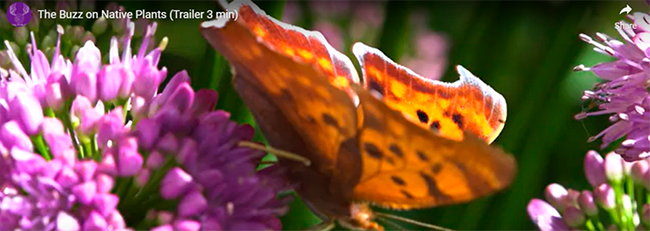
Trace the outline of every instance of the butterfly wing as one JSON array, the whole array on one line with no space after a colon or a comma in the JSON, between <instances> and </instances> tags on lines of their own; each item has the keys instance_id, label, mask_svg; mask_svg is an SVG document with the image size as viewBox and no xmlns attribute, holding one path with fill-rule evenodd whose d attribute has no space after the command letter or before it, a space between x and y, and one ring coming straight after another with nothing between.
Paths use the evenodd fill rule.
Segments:
<instances>
[{"instance_id":1,"label":"butterfly wing","mask_svg":"<svg viewBox=\"0 0 650 231\"><path fill-rule=\"evenodd\" d=\"M246 0L237 0L228 5L229 10L238 10L240 18L236 21L241 23L251 30L259 42L263 43L274 51L305 63L311 64L320 71L324 73L327 79L334 85L338 87L347 87L349 82L359 83L359 79L358 75L350 59L345 55L337 51L328 43L320 32L314 31L310 31L280 21L267 15L266 13L251 2Z\"/></svg>"},{"instance_id":2,"label":"butterfly wing","mask_svg":"<svg viewBox=\"0 0 650 231\"><path fill-rule=\"evenodd\" d=\"M383 101L394 109L398 110L416 122L428 127L446 137L459 140L463 138L463 131L469 132L490 143L498 136L504 125L506 118L506 101L502 96L467 70L461 66L456 67L460 75L460 80L453 83L448 83L424 78L409 69L394 62L379 50L368 46L362 43L356 43L353 47L353 52L361 64L365 87L378 92L384 96Z\"/></svg>"},{"instance_id":3,"label":"butterfly wing","mask_svg":"<svg viewBox=\"0 0 650 231\"><path fill-rule=\"evenodd\" d=\"M259 17L266 16L255 6L237 1L228 8L239 9L240 19L236 21L218 20L206 22L202 25L202 33L220 53L229 60L235 72L235 87L251 110L271 145L303 155L312 161L315 165L293 174L303 186L301 195L321 209L331 206L340 214L347 213L345 205L352 201L366 201L393 208L416 208L463 202L503 188L512 180L516 166L511 157L471 136L465 137L463 141L450 140L436 135L411 122L376 99L369 97L370 93L354 84L358 79L347 58L325 45L319 45L314 42L327 44L319 33L311 32L270 19L271 25ZM324 47L328 51L310 58L308 52L311 47ZM306 40L297 39L298 35L305 36ZM295 45L304 43L308 41L309 46ZM364 98L359 99L354 91ZM290 32L301 32L294 36Z\"/></svg>"},{"instance_id":4,"label":"butterfly wing","mask_svg":"<svg viewBox=\"0 0 650 231\"><path fill-rule=\"evenodd\" d=\"M342 168L346 175L360 175L360 160L355 141L357 125L356 109L350 89L347 85L359 80L350 61L346 56L328 48L329 46L318 32L310 32L272 20L272 24L265 23L270 19L251 2L236 1L228 7L239 10L240 19L235 21L218 20L202 23L202 33L215 48L229 61L235 72L234 84L236 89L251 111L270 144L275 147L302 155L311 160L312 166L308 167L295 165L288 161L280 164L289 164L292 179L299 184L299 193L309 202L329 216L336 215L344 216L349 213L349 199L343 197L345 189L351 190L353 182L346 183L336 178ZM307 54L297 55L312 50L318 51L322 48L327 49L326 53L313 52L314 58L309 60ZM337 87L336 82L345 84ZM275 37L282 33L284 37ZM309 47L305 47L303 43L308 43Z\"/></svg>"},{"instance_id":5,"label":"butterfly wing","mask_svg":"<svg viewBox=\"0 0 650 231\"><path fill-rule=\"evenodd\" d=\"M490 146L472 134L466 133L462 141L448 139L435 134L408 120L399 112L392 109L363 88L354 87L360 101L359 119L361 126L357 139L363 159L362 174L354 188L352 198L357 201L369 202L376 205L396 209L424 208L466 202L502 189L511 183L515 175L516 165L515 159L498 148Z\"/></svg>"}]
</instances>

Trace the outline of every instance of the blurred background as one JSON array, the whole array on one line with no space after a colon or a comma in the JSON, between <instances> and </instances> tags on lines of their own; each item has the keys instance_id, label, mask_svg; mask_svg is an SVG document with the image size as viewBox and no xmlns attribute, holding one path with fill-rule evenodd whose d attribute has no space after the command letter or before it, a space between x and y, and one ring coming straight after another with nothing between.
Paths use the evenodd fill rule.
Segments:
<instances>
[{"instance_id":1,"label":"blurred background","mask_svg":"<svg viewBox=\"0 0 650 231\"><path fill-rule=\"evenodd\" d=\"M591 89L598 79L590 72L573 72L572 68L578 64L593 65L610 59L593 51L592 47L578 39L579 32L594 35L599 31L619 39L613 23L625 17L618 12L629 3L634 11L647 12L650 7L643 1L412 1L260 1L256 3L269 14L284 21L309 29L321 31L334 47L350 56L356 66L356 60L351 54L351 45L358 41L377 47L394 60L428 78L454 81L458 78L453 66L461 64L505 96L508 106L508 115L504 130L494 143L516 156L519 166L518 176L510 188L493 196L466 204L413 211L392 212L405 217L454 229L471 230L530 230L535 228L526 213L526 205L531 198L543 198L543 190L549 183L556 182L573 189L587 189L588 184L583 174L583 157L588 150L598 150L600 140L589 144L586 140L608 126L607 116L593 117L578 122L573 116L594 106L580 100L583 90ZM256 124L232 88L228 64L203 38L199 32L199 20L158 20L157 40L168 36L169 42L161 60L161 66L166 66L171 74L186 69L192 78L194 88L210 88L218 90L220 95L218 107L230 112L238 122ZM94 40L105 55L108 49L110 36L125 32L119 20L46 20L32 19L27 27L9 27L3 10L0 19L0 40L12 39L15 50L23 51L28 38L27 29L35 30L39 48L55 46L55 22L64 25L68 39L61 47L72 55L86 40ZM216 4L211 1L68 1L45 1L32 6L37 8L93 10L112 9L122 6L128 11L143 9L150 11L177 9L216 10ZM285 230L303 229L320 222L297 198L292 204L292 210L282 219ZM136 21L136 36L142 36L146 21ZM0 66L9 64L5 53L0 53ZM4 11L13 1L0 1ZM420 228L400 223L404 227L411 230ZM27 56L23 53L18 55L26 62ZM256 139L263 142L263 137L258 133Z\"/></svg>"}]
</instances>

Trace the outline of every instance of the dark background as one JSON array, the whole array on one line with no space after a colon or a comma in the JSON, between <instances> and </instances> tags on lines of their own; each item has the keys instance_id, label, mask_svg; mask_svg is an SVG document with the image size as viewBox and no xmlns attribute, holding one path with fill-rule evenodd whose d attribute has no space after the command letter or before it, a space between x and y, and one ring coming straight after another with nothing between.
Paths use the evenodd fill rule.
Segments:
<instances>
[{"instance_id":1,"label":"dark background","mask_svg":"<svg viewBox=\"0 0 650 231\"><path fill-rule=\"evenodd\" d=\"M627 3L636 11L647 12L649 8L644 2L636 1L534 1L467 1L355 2L351 4L335 0L327 4L336 10L327 10L314 1L287 2L257 1L260 7L278 18L284 13L292 13L291 23L310 29L323 24L334 26L339 33L326 34L327 39L340 39L340 49L356 61L350 52L351 44L357 40L380 49L393 60L401 61L415 58L424 63L439 64L440 60L419 57L417 52L423 49L416 42L422 31L442 35L448 39L448 51L441 75L443 80L454 81L458 78L453 66L461 64L502 94L508 103L508 116L504 130L494 143L516 156L519 164L518 176L510 188L491 197L478 200L468 204L394 213L413 219L454 229L529 230L535 228L527 216L526 205L531 198L543 198L543 190L549 183L556 182L579 190L588 189L582 167L584 154L591 149L598 150L600 141L587 144L587 139L608 126L607 116L591 117L583 121L576 121L572 116L587 109L589 103L580 100L583 90L590 89L598 79L593 74L586 72L576 73L571 69L578 64L590 66L610 59L593 51L591 46L579 40L578 33L593 35L598 31L619 39L613 24L625 16L617 14ZM220 94L218 107L230 111L237 121L255 124L252 118L230 85L230 76L227 64L202 37L199 31L200 20L158 20L157 39L168 36L169 42L159 65L168 67L170 75L184 69L191 74L194 88L216 88ZM192 9L201 10L216 9L217 5L210 1L117 1L129 11L146 10ZM300 200L295 200L290 213L282 219L285 229L303 229L318 222ZM351 29L362 7L375 7L384 13L374 15L381 23L366 26L368 30L359 38L352 37ZM108 50L108 40L98 36L97 43L103 53ZM90 28L92 21L83 20L69 23ZM94 2L96 10L104 9L109 1ZM48 1L45 5L52 10L56 2ZM412 19L415 14L421 15L419 21ZM3 39L12 34L0 34ZM410 230L417 227L403 225Z\"/></svg>"}]
</instances>

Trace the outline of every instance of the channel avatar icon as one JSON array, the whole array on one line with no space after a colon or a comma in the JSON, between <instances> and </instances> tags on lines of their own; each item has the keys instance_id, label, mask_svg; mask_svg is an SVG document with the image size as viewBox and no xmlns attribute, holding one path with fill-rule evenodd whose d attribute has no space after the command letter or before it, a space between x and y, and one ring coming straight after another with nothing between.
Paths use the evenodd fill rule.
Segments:
<instances>
[{"instance_id":1,"label":"channel avatar icon","mask_svg":"<svg viewBox=\"0 0 650 231\"><path fill-rule=\"evenodd\" d=\"M7 18L10 24L11 24L17 27L21 27L26 25L31 19L31 11L28 5L24 3L20 2L14 2L9 8L7 14Z\"/></svg>"}]
</instances>

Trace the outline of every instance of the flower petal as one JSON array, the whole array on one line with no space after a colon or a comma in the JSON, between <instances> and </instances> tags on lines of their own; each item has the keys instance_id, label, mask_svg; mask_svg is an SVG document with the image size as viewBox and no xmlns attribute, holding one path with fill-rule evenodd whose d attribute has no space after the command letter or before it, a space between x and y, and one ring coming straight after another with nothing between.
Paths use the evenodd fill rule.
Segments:
<instances>
[{"instance_id":1,"label":"flower petal","mask_svg":"<svg viewBox=\"0 0 650 231\"><path fill-rule=\"evenodd\" d=\"M550 231L569 230L570 228L563 220L559 213L552 206L545 202L541 200L537 199L533 199L528 203L527 210L529 215L531 219L537 226L541 231Z\"/></svg>"}]
</instances>

